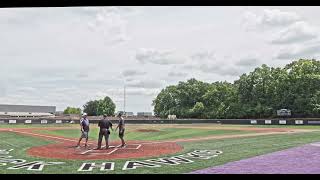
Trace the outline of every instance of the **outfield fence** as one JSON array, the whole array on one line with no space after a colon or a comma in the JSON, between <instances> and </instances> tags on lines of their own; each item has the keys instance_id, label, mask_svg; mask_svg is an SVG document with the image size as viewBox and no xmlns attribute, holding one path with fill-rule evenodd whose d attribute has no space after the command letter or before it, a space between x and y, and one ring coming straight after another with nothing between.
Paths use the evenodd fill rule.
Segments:
<instances>
[{"instance_id":1,"label":"outfield fence","mask_svg":"<svg viewBox=\"0 0 320 180\"><path fill-rule=\"evenodd\" d=\"M312 118L314 119L177 119L173 120L163 119L134 119L126 118L126 124L188 124L207 123L224 124L247 125L320 125L320 119ZM57 119L41 118L34 118L32 119L28 118L22 119L24 118L14 119L16 118L6 119L0 119L0 127L2 123L3 124L64 124L68 123L73 124L71 123L78 124L80 120ZM98 123L98 119L91 119L90 122L94 124ZM119 121L114 119L110 121L113 123L117 123Z\"/></svg>"}]
</instances>

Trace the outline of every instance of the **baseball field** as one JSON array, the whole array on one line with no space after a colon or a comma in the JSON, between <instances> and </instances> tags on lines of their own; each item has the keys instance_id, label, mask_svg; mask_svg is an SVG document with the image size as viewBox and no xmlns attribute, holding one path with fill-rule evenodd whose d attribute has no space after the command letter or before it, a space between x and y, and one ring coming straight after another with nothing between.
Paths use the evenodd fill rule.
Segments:
<instances>
[{"instance_id":1,"label":"baseball field","mask_svg":"<svg viewBox=\"0 0 320 180\"><path fill-rule=\"evenodd\" d=\"M89 147L76 148L77 141L80 135L80 127L76 124L18 125L2 124L0 128L0 174L43 173L48 174L111 173L122 174L126 173L137 174L208 173L212 174L267 173L277 174L286 173L320 173L320 137L320 126L259 125L230 125L208 124L149 124L139 125L127 124L125 138L127 145L121 148L119 139L116 132L111 132L109 149L93 150L97 146L98 132L97 124L91 124L89 135Z\"/></svg>"}]
</instances>

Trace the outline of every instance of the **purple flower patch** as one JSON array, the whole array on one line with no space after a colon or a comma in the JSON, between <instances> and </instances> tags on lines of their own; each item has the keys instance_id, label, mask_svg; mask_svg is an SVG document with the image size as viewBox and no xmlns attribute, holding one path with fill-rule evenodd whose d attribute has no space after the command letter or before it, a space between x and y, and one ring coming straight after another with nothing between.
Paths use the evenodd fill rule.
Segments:
<instances>
[{"instance_id":1,"label":"purple flower patch","mask_svg":"<svg viewBox=\"0 0 320 180\"><path fill-rule=\"evenodd\" d=\"M190 173L193 174L320 174L320 143L314 143L310 144L293 148L255 157L233 162L228 163L223 165L196 171Z\"/></svg>"}]
</instances>

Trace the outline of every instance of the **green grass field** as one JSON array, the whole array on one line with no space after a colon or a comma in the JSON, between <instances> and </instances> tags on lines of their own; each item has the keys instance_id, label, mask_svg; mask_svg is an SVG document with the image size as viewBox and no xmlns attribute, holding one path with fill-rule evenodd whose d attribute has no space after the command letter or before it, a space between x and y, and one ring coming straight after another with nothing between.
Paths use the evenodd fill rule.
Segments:
<instances>
[{"instance_id":1,"label":"green grass field","mask_svg":"<svg viewBox=\"0 0 320 180\"><path fill-rule=\"evenodd\" d=\"M157 132L145 132L129 131L126 135L126 139L129 140L170 140L179 138L183 137L187 138L188 137L203 137L211 135L217 135L215 136L230 134L240 134L249 133L251 132L236 130L206 130L200 129L182 128L176 129L178 128L164 128ZM34 132L39 132L44 134L62 136L73 138L78 138L79 136L79 130L77 129L74 129L70 130L54 130L56 131L42 130L36 131ZM90 132L90 139L97 140L98 138L99 129L97 128L92 128ZM116 133L111 133L110 139L116 139L118 138Z\"/></svg>"},{"instance_id":2,"label":"green grass field","mask_svg":"<svg viewBox=\"0 0 320 180\"><path fill-rule=\"evenodd\" d=\"M23 159L29 162L34 161L57 162L64 162L64 164L59 165L45 166L42 171L32 171L24 168L20 169L7 169L14 164L7 163L5 166L0 157L0 174L5 174L9 173L13 174L30 173L51 173L55 174L66 173L128 173L132 174L141 173L145 174L156 173L163 173L167 174L174 173L187 173L196 170L223 164L230 162L239 160L285 149L302 145L313 142L320 141L320 131L306 132L301 132L294 134L283 134L267 135L252 137L239 137L223 139L215 139L185 142L177 142L184 147L182 152L176 153L176 155L184 154L196 150L219 150L224 152L217 157L206 160L194 159L193 163L184 164L184 163L174 166L164 165L160 168L142 167L130 170L121 170L127 160L145 160L150 158L99 160L69 160L53 159L34 157L30 156L26 152L30 147L39 146L55 143L54 141L47 140L19 134L12 132L4 132L0 131L0 149L15 149L8 154L16 159ZM250 126L218 125L212 124L198 125L187 125L181 128L180 125L127 125L127 132L125 136L127 140L170 140L188 138L192 138L227 135L246 134L252 134L252 131L240 130L225 130L217 129L222 127L227 128L285 128L309 129L316 130L320 130L320 126ZM76 125L65 125L62 127L74 127L74 129L54 130L40 130L34 131L37 133L67 137L76 139L79 135L79 127ZM99 167L87 172L79 172L77 171L83 162L93 162L97 164L105 162L114 162L115 166L113 171L100 171ZM8 128L12 129L23 128L58 127L57 125L5 125L1 125L0 128ZM96 127L92 127L90 133L90 138L96 141L98 130ZM159 132L139 132L138 129L155 129ZM116 134L112 132L111 140L118 140ZM171 154L159 157L171 157L175 154ZM212 129L204 129L201 127L212 127Z\"/></svg>"}]
</instances>

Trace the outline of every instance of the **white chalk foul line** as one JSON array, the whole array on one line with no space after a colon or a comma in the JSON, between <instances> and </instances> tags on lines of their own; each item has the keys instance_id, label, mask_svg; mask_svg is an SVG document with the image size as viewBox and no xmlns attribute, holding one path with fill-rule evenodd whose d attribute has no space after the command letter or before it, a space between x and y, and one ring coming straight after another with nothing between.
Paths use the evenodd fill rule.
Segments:
<instances>
[{"instance_id":1,"label":"white chalk foul line","mask_svg":"<svg viewBox=\"0 0 320 180\"><path fill-rule=\"evenodd\" d=\"M86 151L82 153L81 154L83 155L88 153L91 152L90 154L97 155L97 154L100 155L109 155L115 152L120 149L133 149L137 150L141 148L140 147L143 145L141 144L129 144L127 145L123 148L121 148L121 145L116 146L112 151L105 153L97 152L93 152L92 151L96 149L91 149ZM125 148L129 145L137 145L137 147L133 148ZM103 147L105 147L104 145Z\"/></svg>"},{"instance_id":2,"label":"white chalk foul line","mask_svg":"<svg viewBox=\"0 0 320 180\"><path fill-rule=\"evenodd\" d=\"M89 149L89 150L82 152L81 155L84 155L95 150L98 150L96 149ZM109 146L109 148L115 148L116 149L122 145L117 145L119 146ZM105 148L106 146L105 145L100 148ZM90 153L93 154L95 153Z\"/></svg>"},{"instance_id":3,"label":"white chalk foul line","mask_svg":"<svg viewBox=\"0 0 320 180\"><path fill-rule=\"evenodd\" d=\"M61 140L66 141L75 142L79 142L76 140L66 139L64 138L52 136L39 134L27 132L19 131L9 130L12 132L14 132L22 134L26 134L36 136L49 138ZM93 145L93 143L89 143L89 142L86 144Z\"/></svg>"},{"instance_id":4,"label":"white chalk foul line","mask_svg":"<svg viewBox=\"0 0 320 180\"><path fill-rule=\"evenodd\" d=\"M136 149L139 149L142 145L143 144L139 144Z\"/></svg>"},{"instance_id":5,"label":"white chalk foul line","mask_svg":"<svg viewBox=\"0 0 320 180\"><path fill-rule=\"evenodd\" d=\"M86 153L90 152L94 150L98 150L96 149L89 149L89 150L82 152L81 155L88 154ZM102 148L107 147L105 145L100 148Z\"/></svg>"},{"instance_id":6,"label":"white chalk foul line","mask_svg":"<svg viewBox=\"0 0 320 180\"><path fill-rule=\"evenodd\" d=\"M102 153L94 152L89 154L110 154L116 151L116 149L117 151L119 146L116 146L113 150L107 153ZM82 153L80 154L84 155L97 149L91 149ZM102 148L106 147L104 146L100 147ZM100 151L102 150L97 150Z\"/></svg>"},{"instance_id":7,"label":"white chalk foul line","mask_svg":"<svg viewBox=\"0 0 320 180\"><path fill-rule=\"evenodd\" d=\"M312 143L309 145L320 147L320 142L316 142L318 143Z\"/></svg>"},{"instance_id":8,"label":"white chalk foul line","mask_svg":"<svg viewBox=\"0 0 320 180\"><path fill-rule=\"evenodd\" d=\"M96 155L109 155L118 150L118 148L116 148L111 151L106 153L102 153L100 152L101 153L95 152L91 153L91 154Z\"/></svg>"}]
</instances>

